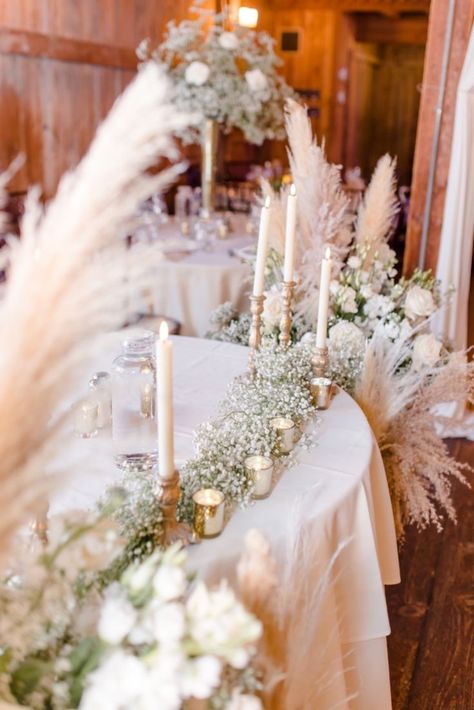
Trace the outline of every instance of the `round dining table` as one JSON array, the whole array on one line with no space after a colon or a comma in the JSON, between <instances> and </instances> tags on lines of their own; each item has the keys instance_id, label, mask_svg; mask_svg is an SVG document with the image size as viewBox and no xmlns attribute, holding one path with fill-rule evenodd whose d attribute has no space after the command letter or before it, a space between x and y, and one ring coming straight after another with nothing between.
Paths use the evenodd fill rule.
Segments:
<instances>
[{"instance_id":1,"label":"round dining table","mask_svg":"<svg viewBox=\"0 0 474 710\"><path fill-rule=\"evenodd\" d=\"M156 226L155 235L157 246L163 246L163 261L157 266L155 286L141 309L178 321L181 335L203 337L210 328L209 314L222 304L229 300L237 311L243 312L249 309L249 299L251 270L248 261L240 256L242 251L256 244L256 237L249 234L249 216L241 214L231 214L226 217L230 228L224 239L216 237L207 243L192 239L192 222L190 226L190 235L183 236L180 231L180 222L171 216L167 222Z\"/></svg>"},{"instance_id":2,"label":"round dining table","mask_svg":"<svg viewBox=\"0 0 474 710\"><path fill-rule=\"evenodd\" d=\"M291 710L328 710L335 707L359 710L389 710L391 703L386 638L390 631L383 585L399 583L399 567L391 504L381 455L364 414L349 395L339 390L328 410L320 412L309 425L316 443L307 449L297 444L295 464L284 471L267 499L257 501L248 508L234 511L221 535L189 548L189 567L210 585L226 577L232 585L236 582L236 569L247 531L256 528L268 541L276 561L280 590L287 602L296 604L299 622L287 642L289 657L287 672L291 686ZM200 424L215 415L230 381L244 372L248 361L248 349L242 346L194 338L174 337L173 341L174 361L174 397L176 462L178 467L194 452L193 433ZM98 437L86 440L77 438L61 455L61 467L70 468L73 462L82 457L81 473L72 478L51 504L51 513L90 508L108 485L119 482L119 473L113 463L111 433L105 429ZM97 369L109 369L115 352L113 348L97 357Z\"/></svg>"}]
</instances>

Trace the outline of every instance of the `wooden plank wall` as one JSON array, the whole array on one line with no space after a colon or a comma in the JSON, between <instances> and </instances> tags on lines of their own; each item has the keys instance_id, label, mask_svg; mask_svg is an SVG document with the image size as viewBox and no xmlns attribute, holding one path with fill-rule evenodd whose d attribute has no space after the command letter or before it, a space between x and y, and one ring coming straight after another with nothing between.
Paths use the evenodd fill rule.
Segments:
<instances>
[{"instance_id":1,"label":"wooden plank wall","mask_svg":"<svg viewBox=\"0 0 474 710\"><path fill-rule=\"evenodd\" d=\"M12 190L23 191L33 184L42 184L45 196L53 195L59 178L64 171L77 163L89 144L96 128L118 95L131 80L135 72L135 48L141 39L148 36L154 43L161 37L165 23L173 17L180 19L188 14L190 0L55 0L0 0L0 160L0 169L5 167L18 152L26 153L27 161L12 183Z\"/></svg>"}]
</instances>

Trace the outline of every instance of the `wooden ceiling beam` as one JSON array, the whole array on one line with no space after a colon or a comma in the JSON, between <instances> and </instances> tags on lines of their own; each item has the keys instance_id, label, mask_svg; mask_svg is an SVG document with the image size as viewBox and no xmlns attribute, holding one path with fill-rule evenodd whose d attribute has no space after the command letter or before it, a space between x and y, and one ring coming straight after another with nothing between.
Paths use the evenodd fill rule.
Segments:
<instances>
[{"instance_id":1,"label":"wooden ceiling beam","mask_svg":"<svg viewBox=\"0 0 474 710\"><path fill-rule=\"evenodd\" d=\"M117 47L99 43L62 37L24 30L1 27L0 32L0 54L18 55L67 62L86 64L131 70L135 70L137 66L137 58L133 49L122 47Z\"/></svg>"}]
</instances>

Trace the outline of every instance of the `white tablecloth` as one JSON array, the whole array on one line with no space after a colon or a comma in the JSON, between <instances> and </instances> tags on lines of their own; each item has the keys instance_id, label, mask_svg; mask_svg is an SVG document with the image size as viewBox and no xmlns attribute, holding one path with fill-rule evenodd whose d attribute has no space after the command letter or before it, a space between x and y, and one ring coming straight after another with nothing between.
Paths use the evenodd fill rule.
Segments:
<instances>
[{"instance_id":1,"label":"white tablecloth","mask_svg":"<svg viewBox=\"0 0 474 710\"><path fill-rule=\"evenodd\" d=\"M301 644L311 642L292 680L304 697L309 686L315 690L314 706L295 704L287 710L325 710L336 706L368 710L385 710L391 707L385 636L390 632L383 585L399 582L399 569L391 506L381 458L368 424L362 412L349 396L342 392L337 395L328 411L321 413L316 449L298 452L298 464L283 475L269 498L258 502L248 510L236 512L220 537L191 548L190 563L207 581L214 582L224 576L233 581L244 535L251 528L258 528L270 541L282 575L294 563L288 543L299 526L303 542L300 574L289 581L295 594L303 591L308 604L307 622ZM229 381L246 368L248 350L239 346L196 339L174 338L176 446L178 460L184 460L193 453L192 431L214 413ZM111 437L104 434L98 439L78 442L67 454L73 456L78 447L90 447L95 466L88 469L65 490L52 508L57 509L88 507L106 485L118 477L111 460ZM311 609L311 601L331 558L341 543L345 543L330 574L326 592L317 610ZM105 354L97 368L110 368L110 354Z\"/></svg>"},{"instance_id":2,"label":"white tablecloth","mask_svg":"<svg viewBox=\"0 0 474 710\"><path fill-rule=\"evenodd\" d=\"M245 233L245 224L248 220L240 215L233 215L230 219L235 226L227 239L214 241L210 250L198 250L178 260L167 259L158 267L156 289L152 295L153 307L155 313L173 318L181 322L181 335L203 337L210 328L209 313L226 301L230 301L240 311L248 310L249 304L248 300L250 267L235 254L236 250L256 242L254 238ZM164 239L181 239L178 226L173 220L160 228L160 237Z\"/></svg>"}]
</instances>

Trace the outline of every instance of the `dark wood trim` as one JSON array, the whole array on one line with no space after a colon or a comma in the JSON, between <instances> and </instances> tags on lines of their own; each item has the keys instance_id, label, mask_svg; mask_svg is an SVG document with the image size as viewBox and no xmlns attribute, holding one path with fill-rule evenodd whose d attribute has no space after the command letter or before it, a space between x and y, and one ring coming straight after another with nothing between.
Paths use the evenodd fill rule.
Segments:
<instances>
[{"instance_id":1,"label":"dark wood trim","mask_svg":"<svg viewBox=\"0 0 474 710\"><path fill-rule=\"evenodd\" d=\"M402 12L421 13L428 13L430 6L430 0L298 0L298 9L308 9L313 10L324 9L328 9L345 12L378 12L389 15L397 15ZM273 10L295 9L295 0L272 0L271 5Z\"/></svg>"},{"instance_id":2,"label":"dark wood trim","mask_svg":"<svg viewBox=\"0 0 474 710\"><path fill-rule=\"evenodd\" d=\"M135 70L137 66L137 58L133 49L124 47L116 47L104 44L51 35L47 35L36 32L0 27L0 54L18 55L66 62L86 64L130 70Z\"/></svg>"}]
</instances>

